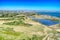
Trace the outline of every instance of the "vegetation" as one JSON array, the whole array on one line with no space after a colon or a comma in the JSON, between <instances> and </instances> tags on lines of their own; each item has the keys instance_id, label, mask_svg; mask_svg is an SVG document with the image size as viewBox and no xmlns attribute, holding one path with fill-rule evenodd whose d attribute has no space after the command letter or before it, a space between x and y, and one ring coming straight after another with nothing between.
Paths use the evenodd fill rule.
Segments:
<instances>
[{"instance_id":1,"label":"vegetation","mask_svg":"<svg viewBox=\"0 0 60 40\"><path fill-rule=\"evenodd\" d=\"M54 40L56 39L54 38L56 33L57 34L57 32L55 30L52 30L52 29L46 26L38 23L39 23L33 20L32 21L29 19L30 16L33 16L36 15L35 13L32 12L26 12L26 13L24 13L22 12L22 13L19 12L19 13L15 12L12 13L12 12L8 12L8 11L7 12L0 12L1 15L0 15L0 40L43 40L48 35L47 39L48 39L48 37L50 38L50 33L54 34L54 36L52 35L53 38ZM27 23L25 23L27 21ZM32 22L32 23L29 23ZM30 21L28 22L28 21ZM1 24L1 23L3 23ZM29 20L28 19L29 19ZM36 22L36 23L35 23ZM49 35L48 35L49 34ZM56 38L57 38L57 37ZM52 39L51 39L52 40Z\"/></svg>"},{"instance_id":2,"label":"vegetation","mask_svg":"<svg viewBox=\"0 0 60 40\"><path fill-rule=\"evenodd\" d=\"M2 23L7 25L22 25L22 26L33 26L31 24L24 23L24 21L27 17L24 16L16 16L16 17L14 17L14 19L12 19L12 20L16 20L11 22L7 22L7 23ZM11 20L11 19L10 20Z\"/></svg>"},{"instance_id":3,"label":"vegetation","mask_svg":"<svg viewBox=\"0 0 60 40\"><path fill-rule=\"evenodd\" d=\"M15 21L11 22L5 23L2 24L10 25L14 25L17 26L15 25L27 26L33 26L30 24L25 23L22 21Z\"/></svg>"},{"instance_id":4,"label":"vegetation","mask_svg":"<svg viewBox=\"0 0 60 40\"><path fill-rule=\"evenodd\" d=\"M13 17L19 14L15 13L0 13L0 17Z\"/></svg>"},{"instance_id":5,"label":"vegetation","mask_svg":"<svg viewBox=\"0 0 60 40\"><path fill-rule=\"evenodd\" d=\"M36 35L32 34L34 35L27 35L21 32L16 32L12 29L14 28L10 28L8 27L6 28L0 27L0 40L43 40L41 39L45 37L44 36L40 36Z\"/></svg>"}]
</instances>

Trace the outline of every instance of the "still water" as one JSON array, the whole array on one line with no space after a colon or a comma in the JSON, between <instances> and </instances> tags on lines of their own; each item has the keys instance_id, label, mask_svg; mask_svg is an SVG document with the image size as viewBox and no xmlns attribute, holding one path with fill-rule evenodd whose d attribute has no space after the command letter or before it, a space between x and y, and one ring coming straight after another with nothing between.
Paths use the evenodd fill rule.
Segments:
<instances>
[{"instance_id":1,"label":"still water","mask_svg":"<svg viewBox=\"0 0 60 40\"><path fill-rule=\"evenodd\" d=\"M34 20L47 26L53 25L59 23L59 22L49 20L45 19L32 19Z\"/></svg>"}]
</instances>

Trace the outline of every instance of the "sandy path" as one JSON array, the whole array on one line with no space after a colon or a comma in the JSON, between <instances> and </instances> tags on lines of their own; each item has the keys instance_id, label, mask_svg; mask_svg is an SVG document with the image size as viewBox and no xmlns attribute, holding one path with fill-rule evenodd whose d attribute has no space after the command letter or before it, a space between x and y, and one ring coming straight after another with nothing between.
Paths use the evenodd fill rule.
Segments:
<instances>
[{"instance_id":1,"label":"sandy path","mask_svg":"<svg viewBox=\"0 0 60 40\"><path fill-rule=\"evenodd\" d=\"M0 25L1 24L5 23L5 21L0 21Z\"/></svg>"}]
</instances>

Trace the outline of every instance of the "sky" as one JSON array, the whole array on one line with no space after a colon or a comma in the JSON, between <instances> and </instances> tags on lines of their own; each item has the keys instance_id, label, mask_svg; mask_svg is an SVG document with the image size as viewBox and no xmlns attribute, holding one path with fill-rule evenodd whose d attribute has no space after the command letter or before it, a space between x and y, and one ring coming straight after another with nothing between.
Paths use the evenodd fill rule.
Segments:
<instances>
[{"instance_id":1,"label":"sky","mask_svg":"<svg viewBox=\"0 0 60 40\"><path fill-rule=\"evenodd\" d=\"M0 0L0 10L54 10L52 11L57 10L59 11L60 9L60 0Z\"/></svg>"}]
</instances>

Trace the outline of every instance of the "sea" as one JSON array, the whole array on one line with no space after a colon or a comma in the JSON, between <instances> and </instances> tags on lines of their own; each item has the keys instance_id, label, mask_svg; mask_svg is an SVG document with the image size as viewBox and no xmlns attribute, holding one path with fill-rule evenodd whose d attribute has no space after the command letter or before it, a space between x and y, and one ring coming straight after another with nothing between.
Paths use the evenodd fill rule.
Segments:
<instances>
[{"instance_id":1,"label":"sea","mask_svg":"<svg viewBox=\"0 0 60 40\"><path fill-rule=\"evenodd\" d=\"M46 15L55 16L60 18L60 12L35 12L38 14Z\"/></svg>"},{"instance_id":2,"label":"sea","mask_svg":"<svg viewBox=\"0 0 60 40\"><path fill-rule=\"evenodd\" d=\"M43 24L47 26L56 25L54 24L59 24L60 22L52 21L53 20L41 19L32 19L37 21L38 21L38 22ZM54 16L60 18L60 13L58 12L35 12L38 14L45 15Z\"/></svg>"}]
</instances>

